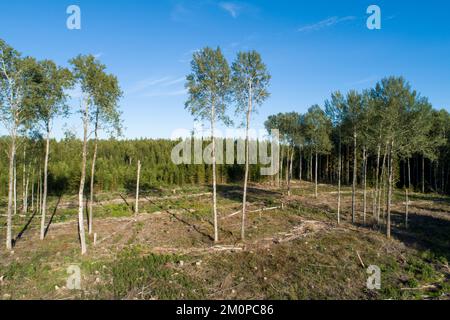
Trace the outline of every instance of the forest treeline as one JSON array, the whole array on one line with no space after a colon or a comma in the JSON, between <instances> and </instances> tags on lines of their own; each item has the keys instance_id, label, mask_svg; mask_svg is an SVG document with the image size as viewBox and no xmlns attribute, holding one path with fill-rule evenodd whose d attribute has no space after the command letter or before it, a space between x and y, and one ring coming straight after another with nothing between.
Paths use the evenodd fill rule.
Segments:
<instances>
[{"instance_id":1,"label":"forest treeline","mask_svg":"<svg viewBox=\"0 0 450 320\"><path fill-rule=\"evenodd\" d=\"M212 182L211 165L187 164L175 165L170 158L173 148L180 142L167 139L149 139L127 140L109 139L98 141L98 158L96 166L95 189L101 192L112 192L117 191L134 192L137 179L136 175L137 161L141 161L142 165L141 176L141 189L143 193L163 187L167 188L192 184L207 184ZM67 138L60 140L51 139L50 143L51 155L49 163L48 189L50 194L54 195L67 194L74 194L78 191L81 168L81 155L82 141L75 138ZM28 193L31 197L31 188L34 187L36 193L43 175L42 170L44 157L42 140L33 140L27 139L22 145L16 158L17 193L21 198L23 186L28 185ZM217 167L219 183L230 183L241 182L244 170L242 165L224 165L218 164ZM3 196L7 195L8 172L7 168L8 158L6 153L0 153L0 176L1 192ZM252 165L250 179L255 182L263 180L260 174L260 165ZM8 137L1 137L0 145L4 151L8 143ZM91 143L88 149L88 154L92 154L95 146ZM204 140L203 144L205 149L210 142ZM25 144L27 150L24 156L23 151ZM86 182L86 190L89 191L89 184ZM86 179L90 180L89 172Z\"/></svg>"},{"instance_id":2,"label":"forest treeline","mask_svg":"<svg viewBox=\"0 0 450 320\"><path fill-rule=\"evenodd\" d=\"M134 192L136 183L136 168L138 159L142 162L141 181L141 189L143 193L162 187L169 187L200 184L208 184L212 183L211 166L206 164L176 165L171 162L171 151L180 142L166 139L153 139L121 140L111 139L98 141L98 159L95 180L95 188L101 192ZM75 194L79 186L81 150L82 141L74 137L60 140L52 139L50 143L51 157L49 168L48 190L51 195ZM412 191L422 192L423 187L428 192L450 193L450 162L448 152L444 152L437 158L431 159L415 153L409 160ZM40 181L42 184L43 150L43 141L26 139L27 150L24 156L23 150L19 151L16 161L17 192L19 199L22 197L24 186L28 185L28 194L31 198L32 188L37 196ZM335 142L328 154L320 154L318 158L318 182L324 183L338 184L338 138L336 134L330 133L330 140ZM241 183L244 171L243 165L218 165L218 183ZM315 166L314 149L304 145L301 156L302 180L314 181ZM352 185L352 145L348 143L342 143L342 185ZM396 163L396 186L403 189L408 183L408 160L401 160ZM0 156L0 191L2 196L7 196L8 172L7 167L8 157L4 151ZM266 177L260 175L260 165L250 165L250 180L254 182L278 182L278 177ZM293 158L293 178L300 179L300 148L296 147ZM367 182L370 187L375 185L375 170L369 170L367 174ZM376 155L368 156L368 167L376 168ZM0 137L0 148L5 151L8 144L8 137ZM284 163L280 167L285 173L286 163L286 146L282 148ZM363 182L362 170L358 170L357 177L359 187ZM363 156L361 151L357 156L361 165ZM91 143L88 153L92 153L94 148ZM448 144L441 149L450 148ZM204 142L205 147L210 142Z\"/></svg>"}]
</instances>

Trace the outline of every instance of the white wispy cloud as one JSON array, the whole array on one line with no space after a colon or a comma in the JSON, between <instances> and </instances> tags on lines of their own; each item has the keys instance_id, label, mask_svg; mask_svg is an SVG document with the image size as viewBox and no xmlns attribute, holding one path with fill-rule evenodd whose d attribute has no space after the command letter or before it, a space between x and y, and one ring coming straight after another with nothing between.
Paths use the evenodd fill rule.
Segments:
<instances>
[{"instance_id":1,"label":"white wispy cloud","mask_svg":"<svg viewBox=\"0 0 450 320\"><path fill-rule=\"evenodd\" d=\"M323 29L328 28L343 22L348 21L354 20L357 18L354 16L348 16L342 17L334 16L318 22L313 24L307 25L299 28L297 32L309 32L318 31Z\"/></svg>"},{"instance_id":2,"label":"white wispy cloud","mask_svg":"<svg viewBox=\"0 0 450 320\"><path fill-rule=\"evenodd\" d=\"M374 82L379 78L376 76L372 76L365 78L354 81L346 84L349 86L356 86L365 84L373 82Z\"/></svg>"},{"instance_id":3,"label":"white wispy cloud","mask_svg":"<svg viewBox=\"0 0 450 320\"><path fill-rule=\"evenodd\" d=\"M186 77L179 77L165 76L158 78L151 78L142 80L137 82L129 88L126 92L127 95L136 95L142 97L171 96L181 95L186 93L185 89L178 86L185 81Z\"/></svg>"},{"instance_id":4,"label":"white wispy cloud","mask_svg":"<svg viewBox=\"0 0 450 320\"><path fill-rule=\"evenodd\" d=\"M164 83L163 82L162 86L166 87L181 83L182 83L186 81L186 77L181 77Z\"/></svg>"},{"instance_id":5,"label":"white wispy cloud","mask_svg":"<svg viewBox=\"0 0 450 320\"><path fill-rule=\"evenodd\" d=\"M244 14L253 16L257 16L261 10L258 6L241 1L237 0L223 1L201 0L196 1L185 1L176 3L172 8L170 15L171 20L177 22L187 22L199 19L199 13L201 13L203 8L206 7L209 9L213 7L224 11L228 14L233 18L236 18Z\"/></svg>"},{"instance_id":6,"label":"white wispy cloud","mask_svg":"<svg viewBox=\"0 0 450 320\"><path fill-rule=\"evenodd\" d=\"M187 94L187 90L185 89L175 89L177 90L167 91L159 91L149 92L142 95L144 97L163 97L178 96Z\"/></svg>"},{"instance_id":7,"label":"white wispy cloud","mask_svg":"<svg viewBox=\"0 0 450 320\"><path fill-rule=\"evenodd\" d=\"M128 94L132 94L142 92L142 91L157 85L160 84L164 83L171 80L171 78L166 76L161 78L155 79L154 78L141 80L136 83L129 89L127 91Z\"/></svg>"},{"instance_id":8,"label":"white wispy cloud","mask_svg":"<svg viewBox=\"0 0 450 320\"><path fill-rule=\"evenodd\" d=\"M232 2L220 2L219 5L220 9L221 8L230 14L233 18L237 18L241 12L242 8L242 6L236 3Z\"/></svg>"}]
</instances>

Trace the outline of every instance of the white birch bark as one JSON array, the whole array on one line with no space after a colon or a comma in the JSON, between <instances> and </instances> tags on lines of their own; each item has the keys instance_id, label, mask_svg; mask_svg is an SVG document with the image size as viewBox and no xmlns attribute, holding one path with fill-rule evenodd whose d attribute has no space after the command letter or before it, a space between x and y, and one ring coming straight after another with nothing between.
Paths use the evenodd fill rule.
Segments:
<instances>
[{"instance_id":1,"label":"white birch bark","mask_svg":"<svg viewBox=\"0 0 450 320\"><path fill-rule=\"evenodd\" d=\"M49 157L50 141L50 127L48 123L47 125L46 147L45 150L44 168L43 187L42 199L41 216L40 239L40 240L44 240L45 236L45 228L46 218L47 204L48 182L48 161Z\"/></svg>"},{"instance_id":2,"label":"white birch bark","mask_svg":"<svg viewBox=\"0 0 450 320\"><path fill-rule=\"evenodd\" d=\"M95 123L94 136L95 134L94 143L94 151L92 163L91 167L90 188L89 212L89 218L88 231L89 235L91 235L93 231L93 212L94 192L95 170L97 156L98 146L98 126L99 110L97 110L96 115Z\"/></svg>"},{"instance_id":3,"label":"white birch bark","mask_svg":"<svg viewBox=\"0 0 450 320\"><path fill-rule=\"evenodd\" d=\"M84 194L84 189L86 174L87 151L87 147L89 116L89 101L86 99L84 99L85 107L83 121L83 141L82 162L80 184L78 198L79 205L78 212L78 216L79 232L81 248L81 254L85 254L87 252L85 236L84 219L83 209L84 205L84 200L83 202Z\"/></svg>"},{"instance_id":4,"label":"white birch bark","mask_svg":"<svg viewBox=\"0 0 450 320\"><path fill-rule=\"evenodd\" d=\"M387 226L386 224L387 232L387 238L391 238L391 204L392 198L393 178L393 156L392 158L393 151L392 151L394 144L394 143L393 139L390 145L389 158L389 168L388 189L387 210Z\"/></svg>"},{"instance_id":5,"label":"white birch bark","mask_svg":"<svg viewBox=\"0 0 450 320\"><path fill-rule=\"evenodd\" d=\"M11 143L9 155L9 174L8 193L8 197L7 220L7 225L6 246L7 250L12 250L12 224L13 204L14 172L14 166L16 150L16 132L14 127L11 136Z\"/></svg>"},{"instance_id":6,"label":"white birch bark","mask_svg":"<svg viewBox=\"0 0 450 320\"><path fill-rule=\"evenodd\" d=\"M141 162L139 159L137 166L137 176L136 189L135 206L135 214L138 215L139 213L139 196L140 178L141 166Z\"/></svg>"},{"instance_id":7,"label":"white birch bark","mask_svg":"<svg viewBox=\"0 0 450 320\"><path fill-rule=\"evenodd\" d=\"M252 84L253 83L249 82L249 91L248 108L246 118L246 130L245 163L245 170L244 185L243 196L242 211L241 234L241 239L245 241L245 230L246 214L247 192L248 183L249 169L249 130L251 118L252 106Z\"/></svg>"},{"instance_id":8,"label":"white birch bark","mask_svg":"<svg viewBox=\"0 0 450 320\"><path fill-rule=\"evenodd\" d=\"M217 243L219 240L218 227L217 204L217 197L216 174L216 166L215 133L215 106L213 102L211 109L211 128L212 150L212 156L213 178L213 208L214 230L214 241Z\"/></svg>"},{"instance_id":9,"label":"white birch bark","mask_svg":"<svg viewBox=\"0 0 450 320\"><path fill-rule=\"evenodd\" d=\"M353 172L352 193L352 205L351 209L352 213L352 222L356 224L356 194L357 174L357 136L356 132L354 132L353 137L354 156L353 165Z\"/></svg>"}]
</instances>

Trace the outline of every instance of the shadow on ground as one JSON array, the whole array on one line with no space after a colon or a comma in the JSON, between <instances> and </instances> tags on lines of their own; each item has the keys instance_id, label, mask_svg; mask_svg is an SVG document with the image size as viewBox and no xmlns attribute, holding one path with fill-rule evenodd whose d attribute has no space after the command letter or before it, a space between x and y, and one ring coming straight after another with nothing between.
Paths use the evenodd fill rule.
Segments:
<instances>
[{"instance_id":1,"label":"shadow on ground","mask_svg":"<svg viewBox=\"0 0 450 320\"><path fill-rule=\"evenodd\" d=\"M274 202L278 200L282 193L276 191L260 189L253 187L248 187L247 192L247 201L253 203L261 203L265 205L273 204ZM217 190L218 196L231 200L238 202L242 202L243 192L242 186L234 185L217 185ZM212 186L209 186L209 191L212 192Z\"/></svg>"}]
</instances>

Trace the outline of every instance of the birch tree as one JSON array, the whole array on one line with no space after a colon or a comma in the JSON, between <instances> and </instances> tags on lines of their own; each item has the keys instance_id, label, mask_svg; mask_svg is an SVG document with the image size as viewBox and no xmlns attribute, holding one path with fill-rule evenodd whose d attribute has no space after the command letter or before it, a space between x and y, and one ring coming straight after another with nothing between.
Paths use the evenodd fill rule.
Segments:
<instances>
[{"instance_id":1,"label":"birch tree","mask_svg":"<svg viewBox=\"0 0 450 320\"><path fill-rule=\"evenodd\" d=\"M7 250L12 250L12 218L14 201L15 167L18 137L25 124L33 119L34 115L29 103L30 92L33 85L36 62L31 58L22 58L19 52L10 47L7 43L0 39L0 118L9 135L9 145L8 149L9 165L8 192L7 220L6 233L6 246Z\"/></svg>"},{"instance_id":2,"label":"birch tree","mask_svg":"<svg viewBox=\"0 0 450 320\"><path fill-rule=\"evenodd\" d=\"M138 215L139 213L139 196L140 180L141 166L141 162L142 161L138 160L137 167L137 172L136 187L135 206L134 210L135 215Z\"/></svg>"},{"instance_id":3,"label":"birch tree","mask_svg":"<svg viewBox=\"0 0 450 320\"><path fill-rule=\"evenodd\" d=\"M352 216L352 222L355 223L356 221L356 198L357 176L357 166L358 138L358 134L361 128L360 118L361 118L363 106L363 100L362 95L352 89L347 95L346 99L345 112L345 118L346 128L348 128L348 136L353 145L353 168L352 191L352 204L351 208Z\"/></svg>"},{"instance_id":4,"label":"birch tree","mask_svg":"<svg viewBox=\"0 0 450 320\"><path fill-rule=\"evenodd\" d=\"M298 147L299 155L299 182L301 185L302 179L303 150L304 148L306 143L305 130L304 115L300 114L298 114L297 123L293 133L294 135L294 144Z\"/></svg>"},{"instance_id":5,"label":"birch tree","mask_svg":"<svg viewBox=\"0 0 450 320\"><path fill-rule=\"evenodd\" d=\"M42 126L45 133L45 153L44 160L43 183L40 236L40 240L44 240L47 208L48 182L48 167L50 151L50 143L53 121L58 116L66 116L68 113L68 106L66 103L67 95L65 90L71 87L73 83L73 78L71 72L67 69L58 67L55 63L49 60L45 60L38 63L38 78L33 94L37 108L37 117Z\"/></svg>"},{"instance_id":6,"label":"birch tree","mask_svg":"<svg viewBox=\"0 0 450 320\"><path fill-rule=\"evenodd\" d=\"M341 187L342 165L342 129L344 117L345 105L345 99L343 95L338 91L331 95L331 99L325 102L325 109L327 115L330 119L334 129L338 132L338 144L337 148L338 154L338 189L337 212L337 223L340 224L341 200Z\"/></svg>"},{"instance_id":7,"label":"birch tree","mask_svg":"<svg viewBox=\"0 0 450 320\"><path fill-rule=\"evenodd\" d=\"M94 191L95 172L98 149L98 136L100 130L108 130L109 133L113 135L121 135L122 126L121 119L121 113L118 104L119 100L122 95L118 80L114 75L108 74L105 72L106 66L95 60L93 62L93 66L96 77L93 87L93 101L91 110L92 114L91 118L93 122L94 128L93 132L94 136L94 148L91 166L90 184L89 215L88 232L90 236L93 231L93 213Z\"/></svg>"},{"instance_id":8,"label":"birch tree","mask_svg":"<svg viewBox=\"0 0 450 320\"><path fill-rule=\"evenodd\" d=\"M363 196L363 224L366 224L367 220L367 181L368 161L370 153L370 148L372 144L371 140L374 134L371 124L372 119L371 118L372 112L371 114L372 109L371 108L372 102L369 90L364 90L362 94L362 107L360 115L359 114L360 139L362 147L362 163L361 170L362 174Z\"/></svg>"},{"instance_id":9,"label":"birch tree","mask_svg":"<svg viewBox=\"0 0 450 320\"><path fill-rule=\"evenodd\" d=\"M295 146L304 143L303 131L302 122L303 119L301 115L296 112L290 112L286 113L280 114L279 125L279 130L284 142L286 146L287 153L286 162L286 177L287 195L290 196L291 194L291 183L293 175L293 161L295 150Z\"/></svg>"},{"instance_id":10,"label":"birch tree","mask_svg":"<svg viewBox=\"0 0 450 320\"><path fill-rule=\"evenodd\" d=\"M387 166L387 189L386 210L387 214L386 221L386 234L389 239L391 236L391 220L392 198L395 177L394 162L399 158L410 143L409 137L411 133L411 129L408 119L410 116L410 111L416 102L417 93L411 89L410 85L402 77L389 77L381 80L373 90L373 96L377 97L383 128L385 139Z\"/></svg>"},{"instance_id":11,"label":"birch tree","mask_svg":"<svg viewBox=\"0 0 450 320\"><path fill-rule=\"evenodd\" d=\"M329 119L326 115L324 111L317 104L308 109L308 111L305 115L304 120L307 139L308 143L310 147L314 152L315 156L315 189L314 194L317 199L318 193L318 158L320 154L324 154L328 153L331 149L331 142L330 137L331 127L331 123Z\"/></svg>"},{"instance_id":12,"label":"birch tree","mask_svg":"<svg viewBox=\"0 0 450 320\"><path fill-rule=\"evenodd\" d=\"M296 143L300 141L300 130L299 125L301 121L301 117L298 113L294 112L290 112L286 113L279 113L276 115L269 116L264 125L267 131L269 132L273 129L279 129L281 146L280 169L282 172L284 155L283 150L283 146L286 152L286 167L285 171L287 192L288 196L290 195L290 184L292 176L292 168L293 156Z\"/></svg>"},{"instance_id":13,"label":"birch tree","mask_svg":"<svg viewBox=\"0 0 450 320\"><path fill-rule=\"evenodd\" d=\"M231 73L230 68L220 48L214 49L207 47L198 52L194 53L191 65L191 73L187 76L186 89L187 87L189 97L185 105L186 109L194 116L196 120L205 120L210 122L212 148L211 153L212 171L213 197L212 201L213 207L214 231L214 240L217 244L219 240L218 227L217 204L216 167L216 152L215 127L218 120L228 124L231 122L226 115L227 106L230 100Z\"/></svg>"},{"instance_id":14,"label":"birch tree","mask_svg":"<svg viewBox=\"0 0 450 320\"><path fill-rule=\"evenodd\" d=\"M85 56L80 55L70 61L72 68L72 72L75 79L82 92L82 97L80 100L80 113L82 114L83 130L82 158L80 182L78 194L78 223L81 249L81 253L84 254L87 252L84 222L84 190L86 178L88 140L90 135L89 128L93 120L92 113L92 109L95 102L98 86L99 64L92 55Z\"/></svg>"},{"instance_id":15,"label":"birch tree","mask_svg":"<svg viewBox=\"0 0 450 320\"><path fill-rule=\"evenodd\" d=\"M245 144L245 169L243 195L242 212L241 239L245 241L246 200L247 198L247 190L249 171L249 131L252 113L256 110L256 107L260 105L269 97L269 93L267 89L270 81L270 76L265 65L262 61L260 54L254 50L249 52L239 52L236 59L232 65L232 90L236 106L236 114L241 114L245 112L246 116L245 125L246 129Z\"/></svg>"},{"instance_id":16,"label":"birch tree","mask_svg":"<svg viewBox=\"0 0 450 320\"><path fill-rule=\"evenodd\" d=\"M280 128L280 114L277 115L270 115L266 121L264 123L265 128L270 135L271 130L275 129L279 130ZM277 177L277 185L279 189L281 186L281 178L283 167L283 147L281 144L279 151L279 166L280 170L278 170ZM285 136L281 135L281 141L279 142L283 143L284 141L283 137Z\"/></svg>"},{"instance_id":17,"label":"birch tree","mask_svg":"<svg viewBox=\"0 0 450 320\"><path fill-rule=\"evenodd\" d=\"M404 178L405 196L405 227L408 228L409 200L409 191L411 187L411 173L410 158L412 158L414 154L431 155L433 154L432 150L435 143L440 144L435 140L430 138L430 133L434 125L433 121L433 110L431 105L426 98L420 97L413 93L410 97L409 103L406 105L407 119L406 118L407 124L408 132L404 133L408 136L409 143L405 143L399 156L404 161L407 166L406 173Z\"/></svg>"}]
</instances>

